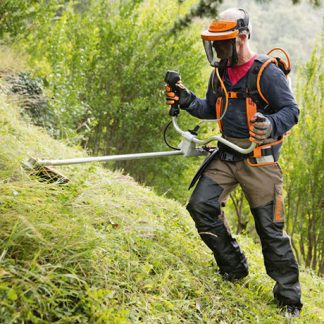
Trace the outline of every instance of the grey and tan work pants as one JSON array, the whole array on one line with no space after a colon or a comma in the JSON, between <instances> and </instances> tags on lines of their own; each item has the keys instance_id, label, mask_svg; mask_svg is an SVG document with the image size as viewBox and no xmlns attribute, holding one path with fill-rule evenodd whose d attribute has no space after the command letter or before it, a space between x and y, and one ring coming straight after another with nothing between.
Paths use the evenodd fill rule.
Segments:
<instances>
[{"instance_id":1,"label":"grey and tan work pants","mask_svg":"<svg viewBox=\"0 0 324 324\"><path fill-rule=\"evenodd\" d=\"M187 207L194 221L199 234L204 242L213 252L221 273L229 274L231 279L238 279L247 275L248 267L246 259L237 242L232 236L226 222L225 217L221 209L231 191L239 184L248 200L255 222L256 229L261 241L265 267L268 275L277 282L273 290L276 300L282 305L295 305L301 309L301 293L298 266L291 248L290 239L283 231L284 225L282 191L282 173L278 164L259 166L249 166L246 160L235 162L222 161L217 157L209 164L199 181L192 195Z\"/></svg>"}]
</instances>

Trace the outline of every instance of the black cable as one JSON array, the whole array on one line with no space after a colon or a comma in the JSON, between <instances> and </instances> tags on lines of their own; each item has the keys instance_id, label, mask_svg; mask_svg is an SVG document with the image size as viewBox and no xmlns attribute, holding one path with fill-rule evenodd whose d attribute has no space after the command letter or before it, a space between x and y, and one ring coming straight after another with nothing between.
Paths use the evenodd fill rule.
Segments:
<instances>
[{"instance_id":1,"label":"black cable","mask_svg":"<svg viewBox=\"0 0 324 324\"><path fill-rule=\"evenodd\" d=\"M170 148L174 150L179 150L180 152L180 149L173 146L168 143L166 136L167 129L168 129L172 122L172 119L165 127L163 131L163 138L166 145Z\"/></svg>"}]
</instances>

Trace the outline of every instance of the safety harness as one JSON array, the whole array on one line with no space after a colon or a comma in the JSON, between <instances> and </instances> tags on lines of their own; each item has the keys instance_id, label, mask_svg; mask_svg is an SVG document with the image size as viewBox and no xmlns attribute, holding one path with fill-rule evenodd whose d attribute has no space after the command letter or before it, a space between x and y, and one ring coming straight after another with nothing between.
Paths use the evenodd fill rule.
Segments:
<instances>
[{"instance_id":1,"label":"safety harness","mask_svg":"<svg viewBox=\"0 0 324 324\"><path fill-rule=\"evenodd\" d=\"M260 109L266 107L269 103L267 99L261 91L260 82L263 72L269 64L273 63L279 68L280 68L287 77L290 71L290 60L288 54L282 48L274 48L265 55L258 56L258 60L254 62L248 73L248 88L243 92L239 92L227 91L223 81L224 75L221 79L217 68L215 68L215 74L217 75L218 83L216 106L216 116L220 131L223 133L223 126L222 119L226 112L229 99L245 99L246 103L246 116L248 129L254 128L250 121L256 112ZM280 143L282 142L284 136L280 136L277 140L269 143L257 146L251 154L247 158L248 165L257 166L273 164L278 160L279 156ZM271 57L268 55L277 50L282 51L286 57L287 63L279 57Z\"/></svg>"}]
</instances>

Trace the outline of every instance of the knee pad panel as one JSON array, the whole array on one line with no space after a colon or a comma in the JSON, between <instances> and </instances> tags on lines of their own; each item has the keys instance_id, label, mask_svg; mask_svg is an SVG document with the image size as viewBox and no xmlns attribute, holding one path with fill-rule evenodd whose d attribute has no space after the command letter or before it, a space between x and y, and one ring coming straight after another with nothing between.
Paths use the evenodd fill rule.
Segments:
<instances>
[{"instance_id":1,"label":"knee pad panel","mask_svg":"<svg viewBox=\"0 0 324 324\"><path fill-rule=\"evenodd\" d=\"M219 197L223 191L221 187L209 178L207 177L202 177L199 182L194 191L187 206L187 209L195 222L197 227L201 228L213 227L223 225L223 221L219 217L221 213Z\"/></svg>"}]
</instances>

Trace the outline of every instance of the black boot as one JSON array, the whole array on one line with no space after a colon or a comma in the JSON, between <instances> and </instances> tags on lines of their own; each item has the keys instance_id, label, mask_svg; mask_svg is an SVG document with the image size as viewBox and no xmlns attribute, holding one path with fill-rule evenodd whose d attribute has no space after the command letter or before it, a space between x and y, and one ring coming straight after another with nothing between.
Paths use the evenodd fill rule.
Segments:
<instances>
[{"instance_id":1,"label":"black boot","mask_svg":"<svg viewBox=\"0 0 324 324\"><path fill-rule=\"evenodd\" d=\"M288 305L284 307L283 307L280 312L283 316L289 319L295 318L300 316L300 310L298 306L292 305Z\"/></svg>"},{"instance_id":2,"label":"black boot","mask_svg":"<svg viewBox=\"0 0 324 324\"><path fill-rule=\"evenodd\" d=\"M235 272L227 273L220 270L216 272L216 273L222 276L223 280L226 281L234 282L239 280L242 279L248 275L248 271L247 270L244 272Z\"/></svg>"},{"instance_id":3,"label":"black boot","mask_svg":"<svg viewBox=\"0 0 324 324\"><path fill-rule=\"evenodd\" d=\"M277 223L274 219L273 212L274 208L273 201L265 206L251 209L253 215L255 219L255 226L261 240L263 256L267 274L276 281L273 291L275 299L278 301L281 307L295 305L299 310L302 308L301 299L301 291L299 281L299 273L298 266L293 253L288 235L283 232L284 223L283 220Z\"/></svg>"}]
</instances>

